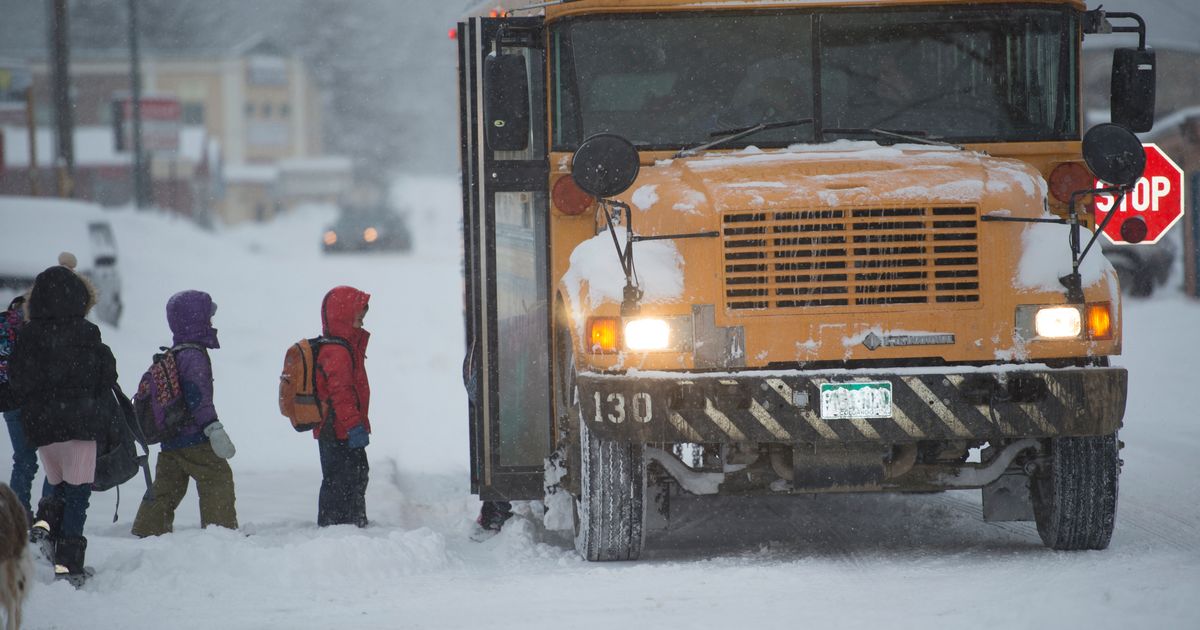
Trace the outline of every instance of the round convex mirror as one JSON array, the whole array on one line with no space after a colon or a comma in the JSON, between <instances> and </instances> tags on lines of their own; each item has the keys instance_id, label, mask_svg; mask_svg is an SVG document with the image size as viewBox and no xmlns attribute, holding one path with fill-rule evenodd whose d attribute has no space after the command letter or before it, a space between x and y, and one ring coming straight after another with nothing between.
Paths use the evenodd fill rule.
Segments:
<instances>
[{"instance_id":1,"label":"round convex mirror","mask_svg":"<svg viewBox=\"0 0 1200 630\"><path fill-rule=\"evenodd\" d=\"M1083 157L1088 167L1097 178L1109 184L1117 186L1131 186L1142 176L1146 162L1145 152L1140 141L1131 131L1117 124L1106 123L1095 126L1086 133L1082 143Z\"/></svg>"},{"instance_id":2,"label":"round convex mirror","mask_svg":"<svg viewBox=\"0 0 1200 630\"><path fill-rule=\"evenodd\" d=\"M624 192L634 183L640 169L639 158L636 148L626 138L613 134L604 133L591 136L582 143L574 155L572 163L572 175L575 181L582 190L598 198L608 198Z\"/></svg>"}]
</instances>

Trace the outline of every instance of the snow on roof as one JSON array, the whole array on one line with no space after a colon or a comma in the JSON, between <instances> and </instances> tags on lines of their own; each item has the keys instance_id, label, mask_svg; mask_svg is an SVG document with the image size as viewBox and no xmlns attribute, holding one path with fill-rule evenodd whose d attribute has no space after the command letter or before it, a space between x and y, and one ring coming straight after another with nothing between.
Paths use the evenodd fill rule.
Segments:
<instances>
[{"instance_id":1,"label":"snow on roof","mask_svg":"<svg viewBox=\"0 0 1200 630\"><path fill-rule=\"evenodd\" d=\"M279 170L275 165L253 164L226 164L223 169L223 177L227 182L258 183L274 183L278 178Z\"/></svg>"},{"instance_id":2,"label":"snow on roof","mask_svg":"<svg viewBox=\"0 0 1200 630\"><path fill-rule=\"evenodd\" d=\"M119 153L115 151L115 144L112 128L105 126L86 126L75 128L75 162L77 166L122 166L131 164L133 156L129 153ZM22 126L7 126L3 127L4 154L7 166L14 168L29 168L29 146L27 129ZM55 153L54 134L50 128L38 127L36 137L39 166L50 167L54 165Z\"/></svg>"},{"instance_id":3,"label":"snow on roof","mask_svg":"<svg viewBox=\"0 0 1200 630\"><path fill-rule=\"evenodd\" d=\"M279 170L287 172L299 171L312 172L316 171L327 172L351 172L352 164L350 158L343 156L319 156L318 157L290 158L278 161Z\"/></svg>"},{"instance_id":4,"label":"snow on roof","mask_svg":"<svg viewBox=\"0 0 1200 630\"><path fill-rule=\"evenodd\" d=\"M1153 128L1149 131L1138 135L1144 141L1154 141L1164 134L1172 131L1189 120L1193 119L1200 118L1200 105L1195 105L1178 110L1163 118L1155 121Z\"/></svg>"},{"instance_id":5,"label":"snow on roof","mask_svg":"<svg viewBox=\"0 0 1200 630\"><path fill-rule=\"evenodd\" d=\"M1189 120L1200 117L1200 105L1194 105L1177 110L1166 116L1155 121L1151 131L1136 134L1143 142L1153 142L1172 131ZM1092 108L1085 111L1085 122L1088 127L1104 123L1110 122L1111 118L1110 110L1106 108Z\"/></svg>"},{"instance_id":6,"label":"snow on roof","mask_svg":"<svg viewBox=\"0 0 1200 630\"><path fill-rule=\"evenodd\" d=\"M1193 0L1137 0L1137 2L1126 2L1105 7L1109 11L1131 11L1140 15L1146 22L1147 44L1154 48L1200 53L1200 41L1195 34L1200 28L1200 5ZM1105 49L1137 45L1137 34L1109 34L1089 36L1085 40L1085 49ZM1089 0L1088 9L1098 8L1103 3L1096 0ZM1133 23L1126 20L1119 20L1118 25L1129 25Z\"/></svg>"}]
</instances>

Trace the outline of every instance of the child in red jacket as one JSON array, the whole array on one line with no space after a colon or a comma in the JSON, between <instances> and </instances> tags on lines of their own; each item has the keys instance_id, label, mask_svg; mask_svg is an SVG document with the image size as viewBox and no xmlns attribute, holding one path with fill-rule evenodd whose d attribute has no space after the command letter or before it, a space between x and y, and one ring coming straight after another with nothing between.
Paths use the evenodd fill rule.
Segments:
<instances>
[{"instance_id":1,"label":"child in red jacket","mask_svg":"<svg viewBox=\"0 0 1200 630\"><path fill-rule=\"evenodd\" d=\"M317 358L317 374L316 393L326 419L313 433L318 442L323 478L319 496L318 525L354 524L359 527L367 526L365 499L369 469L365 449L369 442L370 426L368 414L370 391L364 360L370 334L362 328L370 297L367 293L348 286L339 286L329 291L324 298L321 311L324 337L330 342L321 345Z\"/></svg>"}]
</instances>

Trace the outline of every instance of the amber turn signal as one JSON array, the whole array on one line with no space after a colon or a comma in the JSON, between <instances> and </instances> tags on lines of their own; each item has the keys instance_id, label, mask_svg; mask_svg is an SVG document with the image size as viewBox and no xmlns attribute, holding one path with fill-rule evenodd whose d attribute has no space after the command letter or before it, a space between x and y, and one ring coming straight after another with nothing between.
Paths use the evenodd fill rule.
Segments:
<instances>
[{"instance_id":1,"label":"amber turn signal","mask_svg":"<svg viewBox=\"0 0 1200 630\"><path fill-rule=\"evenodd\" d=\"M617 351L619 339L619 319L610 317L595 317L588 320L588 332L589 346L592 353L613 353Z\"/></svg>"},{"instance_id":2,"label":"amber turn signal","mask_svg":"<svg viewBox=\"0 0 1200 630\"><path fill-rule=\"evenodd\" d=\"M1095 340L1111 340L1113 335L1111 312L1109 302L1091 304L1087 305L1086 318L1089 338Z\"/></svg>"}]
</instances>

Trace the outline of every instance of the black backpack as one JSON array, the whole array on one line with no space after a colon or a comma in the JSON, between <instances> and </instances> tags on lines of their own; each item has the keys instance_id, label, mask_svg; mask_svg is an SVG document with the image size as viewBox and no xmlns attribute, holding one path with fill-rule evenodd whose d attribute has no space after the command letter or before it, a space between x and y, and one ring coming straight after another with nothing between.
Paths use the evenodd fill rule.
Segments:
<instances>
[{"instance_id":1,"label":"black backpack","mask_svg":"<svg viewBox=\"0 0 1200 630\"><path fill-rule=\"evenodd\" d=\"M147 487L144 500L153 499L148 449L139 427L132 403L118 385L114 384L108 414L110 419L107 425L105 434L97 438L97 452L95 476L92 486L94 491L105 491L117 487L133 478L141 468ZM142 446L143 454L138 455L137 444Z\"/></svg>"}]
</instances>

